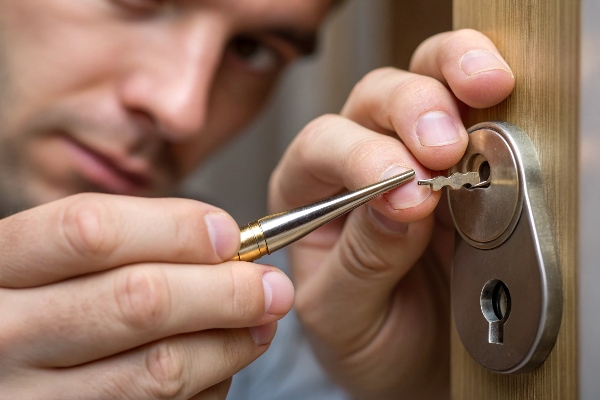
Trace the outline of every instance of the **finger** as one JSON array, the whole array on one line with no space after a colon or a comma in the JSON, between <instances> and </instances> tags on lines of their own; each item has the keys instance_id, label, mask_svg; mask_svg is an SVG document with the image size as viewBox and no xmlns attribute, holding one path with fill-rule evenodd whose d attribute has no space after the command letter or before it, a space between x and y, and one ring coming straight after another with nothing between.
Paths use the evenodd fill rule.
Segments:
<instances>
[{"instance_id":1,"label":"finger","mask_svg":"<svg viewBox=\"0 0 600 400\"><path fill-rule=\"evenodd\" d=\"M255 342L247 329L207 331L173 337L135 349L129 352L87 364L70 368L41 370L37 375L35 385L30 385L31 398L59 399L64 400L88 398L99 399L187 399L229 378L266 351L276 331L276 323L270 323L264 330L261 343Z\"/></svg>"},{"instance_id":2,"label":"finger","mask_svg":"<svg viewBox=\"0 0 600 400\"><path fill-rule=\"evenodd\" d=\"M427 168L434 170L444 170L456 164L464 154L468 141L468 135L461 121L460 113L455 98L445 86L435 79L389 68L372 71L356 85L342 111L342 115L372 130L399 137L420 163Z\"/></svg>"},{"instance_id":3,"label":"finger","mask_svg":"<svg viewBox=\"0 0 600 400\"><path fill-rule=\"evenodd\" d=\"M328 253L314 254L320 250L313 249L312 257L323 260L319 267L311 270L297 271L295 278L299 288L296 303L296 308L305 325L319 341L338 354L353 354L370 345L372 339L378 335L383 327L389 314L390 300L397 285L422 255L431 237L433 229L433 214L420 221L408 223L399 223L384 216L371 208L361 208L350 215L346 221L342 235L333 250ZM298 258L307 256L302 242L292 251L292 262L301 262ZM344 335L331 334L344 331ZM338 317L347 314L346 318Z\"/></svg>"},{"instance_id":4,"label":"finger","mask_svg":"<svg viewBox=\"0 0 600 400\"><path fill-rule=\"evenodd\" d=\"M411 71L420 74L430 76L448 85L457 98L473 108L485 108L497 104L506 98L513 91L515 80L512 71L491 40L481 33L470 29L464 29L458 31L439 34L430 38L421 44L414 53L410 66Z\"/></svg>"},{"instance_id":5,"label":"finger","mask_svg":"<svg viewBox=\"0 0 600 400\"><path fill-rule=\"evenodd\" d=\"M219 209L196 201L177 199L149 199L93 194L84 194L70 197L20 213L0 221L0 287L30 287L57 281L126 264L141 262L162 262L215 264L231 258L239 245L239 230L234 220Z\"/></svg>"},{"instance_id":6,"label":"finger","mask_svg":"<svg viewBox=\"0 0 600 400\"><path fill-rule=\"evenodd\" d=\"M397 139L375 133L347 119L338 116L330 115L314 120L296 139L273 174L271 181L271 203L277 211L294 207L324 198L342 190L359 188L403 172L410 168L416 171L415 179L429 179L431 172L418 163L407 148ZM418 220L431 212L439 200L439 193L435 193L425 186L419 186L412 182L374 200L370 204L388 216L400 220ZM326 226L319 232L324 232L330 227Z\"/></svg>"},{"instance_id":7,"label":"finger","mask_svg":"<svg viewBox=\"0 0 600 400\"><path fill-rule=\"evenodd\" d=\"M291 309L295 290L286 275L272 267L238 262L230 262L214 266L173 265L137 265L34 289L13 290L4 295L4 342L13 344L12 349L21 349L17 352L7 349L3 357L38 367L69 367L105 357L175 334L219 328L259 326L279 319Z\"/></svg>"}]
</instances>

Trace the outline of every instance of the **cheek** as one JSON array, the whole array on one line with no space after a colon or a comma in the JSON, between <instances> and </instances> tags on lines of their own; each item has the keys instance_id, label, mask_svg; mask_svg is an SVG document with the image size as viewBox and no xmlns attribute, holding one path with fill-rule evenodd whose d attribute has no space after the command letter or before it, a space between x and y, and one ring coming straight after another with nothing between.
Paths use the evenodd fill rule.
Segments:
<instances>
[{"instance_id":1,"label":"cheek","mask_svg":"<svg viewBox=\"0 0 600 400\"><path fill-rule=\"evenodd\" d=\"M214 106L214 116L224 118L228 116L236 121L239 125L241 120L243 125L257 115L265 104L277 82L281 73L281 69L270 73L260 74L252 73L243 68L239 67L234 63L227 63L219 72L216 77L212 95Z\"/></svg>"},{"instance_id":2,"label":"cheek","mask_svg":"<svg viewBox=\"0 0 600 400\"><path fill-rule=\"evenodd\" d=\"M114 54L119 51L122 42L114 39L117 34L105 34L112 31L105 26L108 22L101 7L92 5L87 1L77 2L61 0L45 0L43 5L33 0L21 0L17 2L0 1L0 60L5 61L2 72L11 83L18 103L27 104L29 108L44 107L58 98L66 96L71 92L84 89L97 84L108 71L114 69ZM23 114L22 119L31 117Z\"/></svg>"},{"instance_id":3,"label":"cheek","mask_svg":"<svg viewBox=\"0 0 600 400\"><path fill-rule=\"evenodd\" d=\"M218 73L212 90L209 104L206 124L202 132L191 141L175 147L175 155L182 177L190 173L208 156L216 149L240 133L260 112L265 105L276 83L278 76L261 77L230 69L226 70L221 69Z\"/></svg>"}]
</instances>

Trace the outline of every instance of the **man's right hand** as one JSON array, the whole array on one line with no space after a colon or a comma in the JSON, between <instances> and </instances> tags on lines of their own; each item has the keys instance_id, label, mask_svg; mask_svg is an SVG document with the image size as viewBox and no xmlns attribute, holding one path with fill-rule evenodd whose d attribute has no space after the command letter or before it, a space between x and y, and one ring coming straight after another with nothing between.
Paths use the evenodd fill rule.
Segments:
<instances>
[{"instance_id":1,"label":"man's right hand","mask_svg":"<svg viewBox=\"0 0 600 400\"><path fill-rule=\"evenodd\" d=\"M0 391L2 398L87 399L138 398L225 399L231 376L266 351L275 333L276 321L289 311L293 302L293 287L287 277L273 267L239 262L225 262L233 256L239 244L239 232L233 219L217 208L194 201L177 199L146 199L84 193L20 213L0 221Z\"/></svg>"}]
</instances>

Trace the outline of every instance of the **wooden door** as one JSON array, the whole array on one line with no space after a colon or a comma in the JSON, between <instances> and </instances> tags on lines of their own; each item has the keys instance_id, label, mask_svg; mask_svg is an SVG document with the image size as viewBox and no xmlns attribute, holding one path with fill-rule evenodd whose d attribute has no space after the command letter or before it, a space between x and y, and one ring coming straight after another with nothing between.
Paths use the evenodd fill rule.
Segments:
<instances>
[{"instance_id":1,"label":"wooden door","mask_svg":"<svg viewBox=\"0 0 600 400\"><path fill-rule=\"evenodd\" d=\"M580 5L578 0L454 0L453 13L454 29L475 28L490 37L510 65L516 77L515 91L506 101L494 108L483 110L469 110L465 123L468 127L479 121L502 120L517 124L532 137L542 165L545 194L555 233L563 281L563 313L561 329L554 349L545 363L534 372L517 375L501 375L488 371L473 361L465 351L455 330L452 335L451 370L452 399L576 399L578 394L576 274L577 270L578 190L579 53Z\"/></svg>"}]
</instances>

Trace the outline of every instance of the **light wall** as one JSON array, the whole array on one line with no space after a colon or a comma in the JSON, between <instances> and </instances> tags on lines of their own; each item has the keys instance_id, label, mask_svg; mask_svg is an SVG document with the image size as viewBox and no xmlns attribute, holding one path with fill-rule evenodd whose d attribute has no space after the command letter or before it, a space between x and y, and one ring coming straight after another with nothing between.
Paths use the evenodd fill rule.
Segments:
<instances>
[{"instance_id":1,"label":"light wall","mask_svg":"<svg viewBox=\"0 0 600 400\"><path fill-rule=\"evenodd\" d=\"M598 315L600 308L600 103L600 24L600 2L596 0L582 0L581 96L580 143L580 226L579 301L579 356L580 398L584 400L600 399L600 319Z\"/></svg>"}]
</instances>

